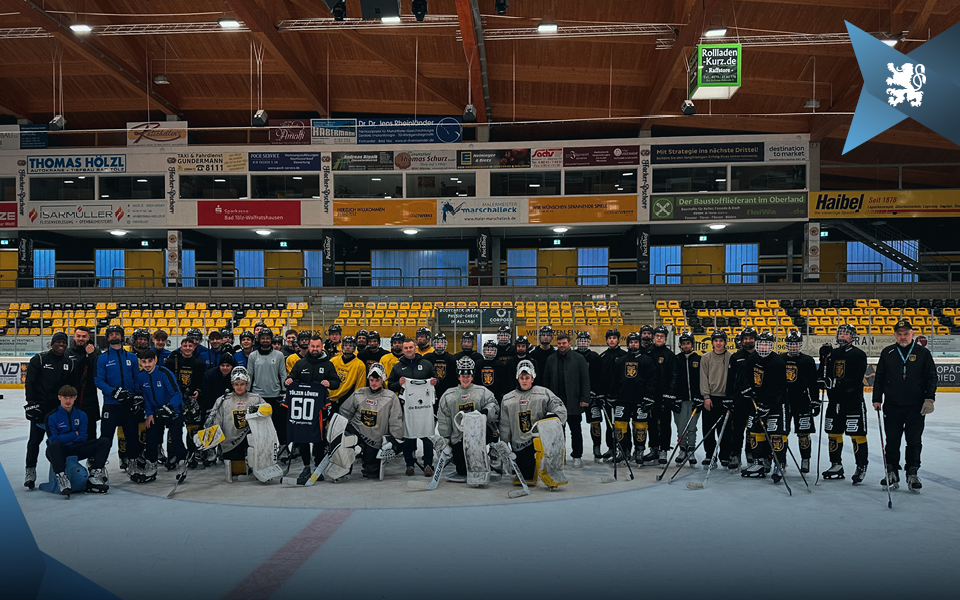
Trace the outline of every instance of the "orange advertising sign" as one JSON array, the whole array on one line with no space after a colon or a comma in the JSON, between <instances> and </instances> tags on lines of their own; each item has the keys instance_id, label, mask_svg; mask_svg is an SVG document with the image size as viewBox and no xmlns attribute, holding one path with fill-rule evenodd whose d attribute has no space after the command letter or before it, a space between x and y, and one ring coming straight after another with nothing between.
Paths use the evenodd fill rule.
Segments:
<instances>
[{"instance_id":1,"label":"orange advertising sign","mask_svg":"<svg viewBox=\"0 0 960 600\"><path fill-rule=\"evenodd\" d=\"M437 224L436 208L436 200L385 199L381 200L334 200L333 205L333 225L338 226L419 225L425 226Z\"/></svg>"},{"instance_id":2,"label":"orange advertising sign","mask_svg":"<svg viewBox=\"0 0 960 600\"><path fill-rule=\"evenodd\" d=\"M636 222L638 213L638 198L634 195L616 195L618 196L536 197L529 197L529 223L591 223Z\"/></svg>"}]
</instances>

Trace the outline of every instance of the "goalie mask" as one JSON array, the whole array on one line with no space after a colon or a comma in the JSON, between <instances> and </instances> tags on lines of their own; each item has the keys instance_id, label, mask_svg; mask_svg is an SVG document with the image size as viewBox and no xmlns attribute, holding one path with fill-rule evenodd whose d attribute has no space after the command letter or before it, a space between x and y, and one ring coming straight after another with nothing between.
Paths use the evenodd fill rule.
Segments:
<instances>
[{"instance_id":1,"label":"goalie mask","mask_svg":"<svg viewBox=\"0 0 960 600\"><path fill-rule=\"evenodd\" d=\"M475 371L475 362L470 358L465 356L456 362L458 375L469 375L473 376Z\"/></svg>"},{"instance_id":2,"label":"goalie mask","mask_svg":"<svg viewBox=\"0 0 960 600\"><path fill-rule=\"evenodd\" d=\"M245 367L241 366L238 366L233 368L231 372L230 377L231 384L236 382L240 382L249 383L250 379L249 373Z\"/></svg>"},{"instance_id":3,"label":"goalie mask","mask_svg":"<svg viewBox=\"0 0 960 600\"><path fill-rule=\"evenodd\" d=\"M373 378L379 379L381 380L385 379L385 367L380 363L374 363L370 368L368 375L368 379Z\"/></svg>"},{"instance_id":4,"label":"goalie mask","mask_svg":"<svg viewBox=\"0 0 960 600\"><path fill-rule=\"evenodd\" d=\"M518 365L516 375L518 379L524 372L528 374L535 378L536 378L536 372L534 364L529 360L522 360Z\"/></svg>"}]
</instances>

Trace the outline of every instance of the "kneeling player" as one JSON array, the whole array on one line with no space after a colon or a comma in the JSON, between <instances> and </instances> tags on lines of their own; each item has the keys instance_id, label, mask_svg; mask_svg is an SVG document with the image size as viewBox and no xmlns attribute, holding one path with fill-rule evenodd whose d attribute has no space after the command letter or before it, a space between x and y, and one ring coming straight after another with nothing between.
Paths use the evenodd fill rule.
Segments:
<instances>
[{"instance_id":1,"label":"kneeling player","mask_svg":"<svg viewBox=\"0 0 960 600\"><path fill-rule=\"evenodd\" d=\"M69 385L63 385L58 392L60 407L47 415L45 423L48 435L46 455L53 469L61 494L68 498L72 492L65 465L67 456L75 456L79 459L92 458L86 492L105 493L108 489L108 480L105 465L110 448L109 438L87 439L87 415L81 410L73 408L77 395L77 389Z\"/></svg>"},{"instance_id":2,"label":"kneeling player","mask_svg":"<svg viewBox=\"0 0 960 600\"><path fill-rule=\"evenodd\" d=\"M865 403L863 395L863 380L867 365L866 353L852 345L857 330L851 325L845 324L838 327L836 335L838 347L831 350L828 345L821 348L821 376L828 394L828 405L823 428L829 437L829 455L832 466L822 474L825 479L844 479L844 473L841 459L844 432L852 438L857 469L851 480L855 486L863 480L868 466L868 453L866 433Z\"/></svg>"},{"instance_id":3,"label":"kneeling player","mask_svg":"<svg viewBox=\"0 0 960 600\"><path fill-rule=\"evenodd\" d=\"M385 370L382 364L374 362L367 377L368 386L357 390L343 402L338 413L346 418L359 437L364 478L378 479L381 460L376 456L386 440L395 452L403 449L400 441L403 436L402 410L398 397L391 391L384 388Z\"/></svg>"},{"instance_id":4,"label":"kneeling player","mask_svg":"<svg viewBox=\"0 0 960 600\"><path fill-rule=\"evenodd\" d=\"M528 485L536 485L543 453L542 447L534 443L533 426L539 420L557 416L563 426L566 420L566 409L561 399L546 388L534 385L536 371L532 362L528 360L521 360L517 368L517 377L519 388L505 395L502 403L499 428L501 440L509 444L516 455L516 463ZM515 484L519 486L519 479L515 479Z\"/></svg>"},{"instance_id":5,"label":"kneeling player","mask_svg":"<svg viewBox=\"0 0 960 600\"><path fill-rule=\"evenodd\" d=\"M494 394L486 387L474 385L473 382L476 366L473 360L468 357L462 357L457 363L459 385L446 391L440 399L438 411L438 434L446 439L453 452L452 456L456 471L445 478L449 481L462 483L466 482L468 469L464 448L464 433L455 425L454 418L459 412L478 411L486 416L488 424L494 424L498 419L499 411ZM483 443L484 450L487 442L493 441L492 429L488 428L486 438Z\"/></svg>"}]
</instances>

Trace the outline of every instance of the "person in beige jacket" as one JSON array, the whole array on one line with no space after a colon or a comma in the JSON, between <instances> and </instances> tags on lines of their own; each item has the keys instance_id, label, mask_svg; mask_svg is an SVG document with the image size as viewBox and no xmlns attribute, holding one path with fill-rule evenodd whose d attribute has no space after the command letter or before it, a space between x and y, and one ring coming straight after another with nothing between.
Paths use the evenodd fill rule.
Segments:
<instances>
[{"instance_id":1,"label":"person in beige jacket","mask_svg":"<svg viewBox=\"0 0 960 600\"><path fill-rule=\"evenodd\" d=\"M705 353L700 360L700 390L704 402L702 419L703 445L706 455L701 464L707 468L715 452L719 430L709 435L706 434L717 422L725 416L727 409L726 405L733 401L726 397L728 367L732 354L726 348L727 334L718 328L711 335L712 351ZM722 463L730 453L725 451L729 443L730 430L729 426L720 442Z\"/></svg>"}]
</instances>

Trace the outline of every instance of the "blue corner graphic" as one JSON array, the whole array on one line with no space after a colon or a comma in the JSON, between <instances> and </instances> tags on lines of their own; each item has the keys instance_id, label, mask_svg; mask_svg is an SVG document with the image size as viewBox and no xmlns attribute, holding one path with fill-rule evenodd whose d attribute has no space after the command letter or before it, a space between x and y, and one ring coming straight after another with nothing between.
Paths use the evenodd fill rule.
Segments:
<instances>
[{"instance_id":1,"label":"blue corner graphic","mask_svg":"<svg viewBox=\"0 0 960 600\"><path fill-rule=\"evenodd\" d=\"M2 583L2 597L9 600L64 599L64 590L69 590L68 596L72 599L95 599L118 600L117 597L63 564L40 551L3 469L0 464L0 541L0 579Z\"/></svg>"},{"instance_id":2,"label":"blue corner graphic","mask_svg":"<svg viewBox=\"0 0 960 600\"><path fill-rule=\"evenodd\" d=\"M955 107L960 98L960 68L955 63L955 58L960 50L960 24L954 26L905 55L849 23L845 21L864 81L863 87L843 151L843 155L907 118L911 118L960 146L960 122Z\"/></svg>"}]
</instances>

